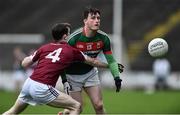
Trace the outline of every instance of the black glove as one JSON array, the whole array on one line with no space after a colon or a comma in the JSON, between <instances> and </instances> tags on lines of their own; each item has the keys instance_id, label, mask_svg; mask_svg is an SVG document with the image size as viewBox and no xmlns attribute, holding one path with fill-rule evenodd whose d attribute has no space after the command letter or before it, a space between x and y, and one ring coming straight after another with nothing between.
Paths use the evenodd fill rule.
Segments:
<instances>
[{"instance_id":1,"label":"black glove","mask_svg":"<svg viewBox=\"0 0 180 115\"><path fill-rule=\"evenodd\" d=\"M62 81L64 88L64 92L68 95L69 95L69 91L70 91L72 87L71 86L67 81L67 79L66 79L62 80Z\"/></svg>"},{"instance_id":2,"label":"black glove","mask_svg":"<svg viewBox=\"0 0 180 115\"><path fill-rule=\"evenodd\" d=\"M62 85L64 85L64 91L68 96L69 94L70 89L71 91L71 87L69 83L67 82L66 82Z\"/></svg>"},{"instance_id":3,"label":"black glove","mask_svg":"<svg viewBox=\"0 0 180 115\"><path fill-rule=\"evenodd\" d=\"M120 73L122 73L124 69L124 66L122 64L118 63L118 68Z\"/></svg>"},{"instance_id":4,"label":"black glove","mask_svg":"<svg viewBox=\"0 0 180 115\"><path fill-rule=\"evenodd\" d=\"M116 87L116 92L119 92L121 88L121 84L122 80L118 77L116 77L114 78Z\"/></svg>"}]
</instances>

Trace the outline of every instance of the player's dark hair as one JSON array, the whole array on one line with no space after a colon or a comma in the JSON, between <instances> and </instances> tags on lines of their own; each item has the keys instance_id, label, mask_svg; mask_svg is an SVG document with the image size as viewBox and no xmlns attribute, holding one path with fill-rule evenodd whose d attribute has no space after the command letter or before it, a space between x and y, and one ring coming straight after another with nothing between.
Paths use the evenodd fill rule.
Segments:
<instances>
[{"instance_id":1,"label":"player's dark hair","mask_svg":"<svg viewBox=\"0 0 180 115\"><path fill-rule=\"evenodd\" d=\"M71 25L68 23L58 23L54 25L53 24L52 31L52 35L54 40L57 41L61 39L62 39L63 35L65 34L69 35L68 34L70 31Z\"/></svg>"},{"instance_id":2,"label":"player's dark hair","mask_svg":"<svg viewBox=\"0 0 180 115\"><path fill-rule=\"evenodd\" d=\"M89 13L90 14L98 14L96 13L100 14L100 10L96 8L94 8L90 6L89 7L85 7L87 8L85 9L83 15L83 19L87 19Z\"/></svg>"}]
</instances>

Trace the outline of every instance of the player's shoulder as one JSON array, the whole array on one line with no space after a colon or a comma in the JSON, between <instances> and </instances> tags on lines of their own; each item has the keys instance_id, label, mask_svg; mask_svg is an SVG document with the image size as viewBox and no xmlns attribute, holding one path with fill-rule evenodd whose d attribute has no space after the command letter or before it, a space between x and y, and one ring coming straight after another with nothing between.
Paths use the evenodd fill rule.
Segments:
<instances>
[{"instance_id":1,"label":"player's shoulder","mask_svg":"<svg viewBox=\"0 0 180 115\"><path fill-rule=\"evenodd\" d=\"M83 31L83 27L81 27L77 29L71 33L68 37L69 39L68 40L75 37L76 36L82 35L81 34Z\"/></svg>"},{"instance_id":2,"label":"player's shoulder","mask_svg":"<svg viewBox=\"0 0 180 115\"><path fill-rule=\"evenodd\" d=\"M79 50L67 44L65 45L64 46L64 51L69 53L70 54L75 54L72 52L78 52Z\"/></svg>"},{"instance_id":3,"label":"player's shoulder","mask_svg":"<svg viewBox=\"0 0 180 115\"><path fill-rule=\"evenodd\" d=\"M99 36L106 41L106 40L110 40L110 36L109 38L108 34L101 30L98 30L97 32L98 36Z\"/></svg>"},{"instance_id":4,"label":"player's shoulder","mask_svg":"<svg viewBox=\"0 0 180 115\"><path fill-rule=\"evenodd\" d=\"M52 49L54 49L52 48L57 47L58 44L56 44L52 42L48 43L47 43L41 46L40 47L38 50L44 50L42 51Z\"/></svg>"},{"instance_id":5,"label":"player's shoulder","mask_svg":"<svg viewBox=\"0 0 180 115\"><path fill-rule=\"evenodd\" d=\"M108 38L108 34L105 32L101 30L98 30L97 33L103 36L107 36Z\"/></svg>"},{"instance_id":6,"label":"player's shoulder","mask_svg":"<svg viewBox=\"0 0 180 115\"><path fill-rule=\"evenodd\" d=\"M51 47L51 43L47 43L43 45L39 48L43 49L46 48Z\"/></svg>"},{"instance_id":7,"label":"player's shoulder","mask_svg":"<svg viewBox=\"0 0 180 115\"><path fill-rule=\"evenodd\" d=\"M38 49L41 50L39 49L44 49L48 47L49 45L49 43L41 45Z\"/></svg>"}]
</instances>

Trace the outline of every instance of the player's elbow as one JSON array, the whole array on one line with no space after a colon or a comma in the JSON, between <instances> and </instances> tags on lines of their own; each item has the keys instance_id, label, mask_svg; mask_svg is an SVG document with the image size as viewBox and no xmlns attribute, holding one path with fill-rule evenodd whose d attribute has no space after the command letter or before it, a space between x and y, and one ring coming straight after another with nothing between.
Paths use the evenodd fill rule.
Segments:
<instances>
[{"instance_id":1,"label":"player's elbow","mask_svg":"<svg viewBox=\"0 0 180 115\"><path fill-rule=\"evenodd\" d=\"M21 66L25 68L27 67L27 62L26 64L25 58L24 58L21 63Z\"/></svg>"},{"instance_id":2,"label":"player's elbow","mask_svg":"<svg viewBox=\"0 0 180 115\"><path fill-rule=\"evenodd\" d=\"M32 61L30 57L25 57L21 63L21 65L23 68L27 68L28 66L32 64Z\"/></svg>"}]
</instances>

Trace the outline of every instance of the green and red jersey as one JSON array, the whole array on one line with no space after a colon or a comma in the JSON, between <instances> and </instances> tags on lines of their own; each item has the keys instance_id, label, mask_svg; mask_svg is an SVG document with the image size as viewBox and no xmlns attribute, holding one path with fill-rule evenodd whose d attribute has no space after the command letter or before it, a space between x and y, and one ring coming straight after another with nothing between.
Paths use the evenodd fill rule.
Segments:
<instances>
[{"instance_id":1,"label":"green and red jersey","mask_svg":"<svg viewBox=\"0 0 180 115\"><path fill-rule=\"evenodd\" d=\"M98 54L99 54L102 50L109 64L110 63L115 62L115 61L112 55L110 40L107 34L104 32L100 30L98 30L95 36L91 37L86 37L84 32L83 28L79 28L70 35L68 39L68 44L78 49L84 53L85 54L93 58L96 58ZM83 63L78 63L80 62L76 63L75 63L67 69L66 73L69 74L74 74L78 75L80 74L84 74L90 71L93 67L93 66ZM119 74L119 71L118 72Z\"/></svg>"},{"instance_id":2,"label":"green and red jersey","mask_svg":"<svg viewBox=\"0 0 180 115\"><path fill-rule=\"evenodd\" d=\"M69 37L68 44L78 49L87 55L91 57L96 58L98 54L99 54L102 50L104 54L112 54L110 44L110 40L107 34L103 32L100 30L98 30L95 36L91 37L86 37L84 31L83 33L83 28L81 28L72 33Z\"/></svg>"}]
</instances>

